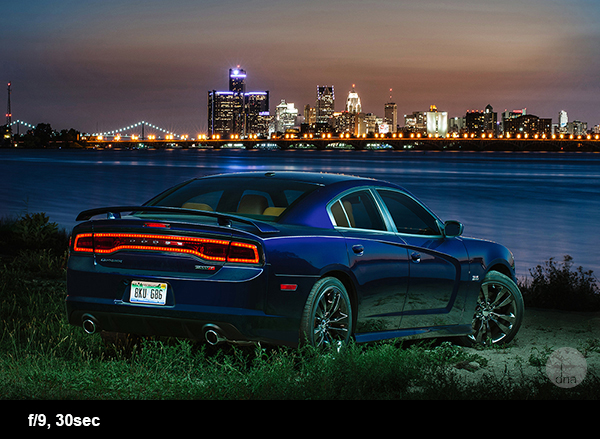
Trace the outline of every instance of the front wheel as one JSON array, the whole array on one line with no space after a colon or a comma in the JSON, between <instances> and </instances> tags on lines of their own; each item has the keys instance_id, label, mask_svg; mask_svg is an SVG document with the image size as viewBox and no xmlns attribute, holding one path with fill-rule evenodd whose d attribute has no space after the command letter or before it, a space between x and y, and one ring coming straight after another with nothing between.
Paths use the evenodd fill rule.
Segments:
<instances>
[{"instance_id":1,"label":"front wheel","mask_svg":"<svg viewBox=\"0 0 600 439\"><path fill-rule=\"evenodd\" d=\"M319 348L338 350L349 342L352 334L352 308L348 293L341 281L333 277L326 277L316 282L309 295L302 316L300 328L300 342Z\"/></svg>"},{"instance_id":2,"label":"front wheel","mask_svg":"<svg viewBox=\"0 0 600 439\"><path fill-rule=\"evenodd\" d=\"M510 342L516 335L522 323L524 312L524 305L522 295L518 287L512 279L502 273L491 271L486 276L481 286L475 312L472 321L473 333L461 339L466 345L480 345L506 343Z\"/></svg>"}]
</instances>

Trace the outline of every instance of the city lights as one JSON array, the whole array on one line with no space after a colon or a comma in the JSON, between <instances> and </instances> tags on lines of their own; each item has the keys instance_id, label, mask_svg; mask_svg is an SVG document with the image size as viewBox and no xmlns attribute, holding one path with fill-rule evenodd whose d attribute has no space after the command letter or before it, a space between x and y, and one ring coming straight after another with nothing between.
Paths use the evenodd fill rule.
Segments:
<instances>
[{"instance_id":1,"label":"city lights","mask_svg":"<svg viewBox=\"0 0 600 439\"><path fill-rule=\"evenodd\" d=\"M162 141L169 147L188 147L217 148L235 145L250 148L296 147L335 148L345 145L358 149L369 148L376 144L385 145L400 149L425 147L429 148L468 147L483 149L492 144L494 148L523 148L523 145L551 144L548 148L562 149L557 142L571 142L570 148L593 145L600 140L600 124L589 130L587 123L576 120L570 121L566 111L560 110L557 124L553 124L552 119L539 117L529 113L527 108L497 112L489 104L483 110L469 109L464 115L450 118L447 112L432 104L427 111L414 111L399 118L397 112L398 105L392 101L391 88L389 99L383 106L384 116L363 112L361 100L354 84L349 92L342 111L335 112L334 85L316 86L315 105L305 104L303 115L293 104L282 99L274 114L269 113L269 91L246 92L247 73L240 65L229 70L229 91L208 91L208 133L200 132L193 138L142 120L119 128L82 135L80 140L100 142L110 146L112 142L118 142L121 148L134 141L141 147L150 147L147 143L159 147ZM14 137L14 127L25 127L27 132L35 130L37 126L19 120L8 123L5 138ZM286 140L285 144L277 144L278 140ZM376 143L366 143L373 138Z\"/></svg>"}]
</instances>

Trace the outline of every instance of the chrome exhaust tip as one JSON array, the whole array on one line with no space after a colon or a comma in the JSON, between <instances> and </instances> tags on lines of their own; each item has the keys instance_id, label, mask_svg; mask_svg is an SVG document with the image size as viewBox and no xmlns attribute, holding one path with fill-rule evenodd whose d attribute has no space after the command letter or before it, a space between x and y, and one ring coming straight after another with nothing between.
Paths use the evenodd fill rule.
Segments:
<instances>
[{"instance_id":1,"label":"chrome exhaust tip","mask_svg":"<svg viewBox=\"0 0 600 439\"><path fill-rule=\"evenodd\" d=\"M96 321L92 316L88 315L84 315L83 317L83 321L82 326L84 330L87 334L92 334L96 333L98 329L98 325Z\"/></svg>"},{"instance_id":2,"label":"chrome exhaust tip","mask_svg":"<svg viewBox=\"0 0 600 439\"><path fill-rule=\"evenodd\" d=\"M221 333L221 329L214 325L206 325L204 329L205 329L204 335L206 342L213 346L228 340Z\"/></svg>"}]
</instances>

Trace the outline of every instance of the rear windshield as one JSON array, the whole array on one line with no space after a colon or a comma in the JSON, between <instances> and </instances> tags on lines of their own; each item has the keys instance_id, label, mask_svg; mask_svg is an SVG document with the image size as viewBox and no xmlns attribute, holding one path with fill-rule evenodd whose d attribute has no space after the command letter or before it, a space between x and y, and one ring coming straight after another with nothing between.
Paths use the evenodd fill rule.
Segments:
<instances>
[{"instance_id":1,"label":"rear windshield","mask_svg":"<svg viewBox=\"0 0 600 439\"><path fill-rule=\"evenodd\" d=\"M243 178L227 177L229 178L202 179L194 180L162 195L150 201L147 205L175 207L232 214L263 220L277 220L287 208L317 188L316 184L294 181L247 177Z\"/></svg>"}]
</instances>

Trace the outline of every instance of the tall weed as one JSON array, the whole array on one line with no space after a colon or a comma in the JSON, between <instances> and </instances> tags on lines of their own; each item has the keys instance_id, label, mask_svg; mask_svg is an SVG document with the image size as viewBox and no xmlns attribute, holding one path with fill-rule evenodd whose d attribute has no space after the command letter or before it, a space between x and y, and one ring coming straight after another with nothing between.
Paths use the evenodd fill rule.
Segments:
<instances>
[{"instance_id":1,"label":"tall weed","mask_svg":"<svg viewBox=\"0 0 600 439\"><path fill-rule=\"evenodd\" d=\"M573 270L573 258L565 254L562 263L557 263L552 257L542 265L538 265L534 268L529 270L532 280L526 279L520 286L526 306L542 308L558 309L572 311L600 311L600 291L597 284L597 280L591 271L584 271L581 266Z\"/></svg>"}]
</instances>

